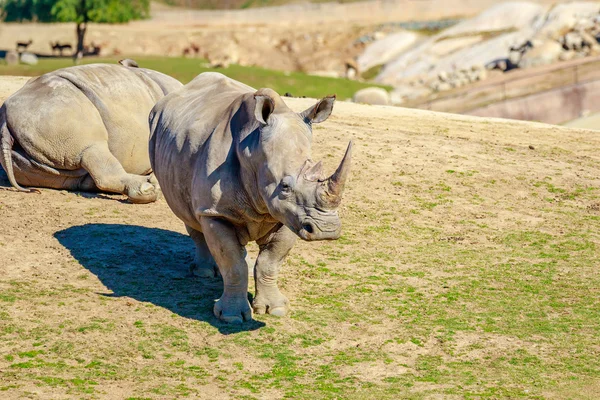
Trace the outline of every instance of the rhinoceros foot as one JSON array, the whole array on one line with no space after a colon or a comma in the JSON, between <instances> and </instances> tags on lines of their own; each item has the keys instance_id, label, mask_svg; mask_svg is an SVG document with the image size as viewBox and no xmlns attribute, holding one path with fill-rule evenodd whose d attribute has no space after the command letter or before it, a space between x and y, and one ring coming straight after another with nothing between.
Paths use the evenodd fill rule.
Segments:
<instances>
[{"instance_id":1,"label":"rhinoceros foot","mask_svg":"<svg viewBox=\"0 0 600 400\"><path fill-rule=\"evenodd\" d=\"M254 299L252 305L253 309L256 314L268 314L280 317L285 316L289 310L289 301L278 289L274 288L270 292L264 293L259 292Z\"/></svg>"},{"instance_id":2,"label":"rhinoceros foot","mask_svg":"<svg viewBox=\"0 0 600 400\"><path fill-rule=\"evenodd\" d=\"M153 202L157 200L160 189L158 185L153 182L153 177L139 176L134 176L135 178L131 179L126 186L126 194L128 197L130 202L137 204L141 204Z\"/></svg>"},{"instance_id":3,"label":"rhinoceros foot","mask_svg":"<svg viewBox=\"0 0 600 400\"><path fill-rule=\"evenodd\" d=\"M240 324L246 321L252 320L252 311L249 303L246 297L242 295L233 297L228 296L224 294L215 304L213 311L215 316L224 322L232 324Z\"/></svg>"},{"instance_id":4,"label":"rhinoceros foot","mask_svg":"<svg viewBox=\"0 0 600 400\"><path fill-rule=\"evenodd\" d=\"M208 264L203 262L199 262L195 260L190 264L189 269L189 276L196 278L213 278L219 276L220 274L216 265L217 264Z\"/></svg>"}]
</instances>

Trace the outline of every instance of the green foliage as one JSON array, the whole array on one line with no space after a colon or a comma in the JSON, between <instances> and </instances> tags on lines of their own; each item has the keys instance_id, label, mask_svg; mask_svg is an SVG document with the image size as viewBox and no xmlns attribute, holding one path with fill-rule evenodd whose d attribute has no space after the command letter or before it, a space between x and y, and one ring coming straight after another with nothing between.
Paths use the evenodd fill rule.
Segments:
<instances>
[{"instance_id":1,"label":"green foliage","mask_svg":"<svg viewBox=\"0 0 600 400\"><path fill-rule=\"evenodd\" d=\"M2 10L2 17L7 22L36 21L53 21L52 9L56 1L52 0L0 0L0 7Z\"/></svg>"},{"instance_id":2,"label":"green foliage","mask_svg":"<svg viewBox=\"0 0 600 400\"><path fill-rule=\"evenodd\" d=\"M71 22L124 23L132 20L146 18L149 14L149 0L0 0L0 4L4 12L3 18L8 22L34 21L47 22Z\"/></svg>"}]
</instances>

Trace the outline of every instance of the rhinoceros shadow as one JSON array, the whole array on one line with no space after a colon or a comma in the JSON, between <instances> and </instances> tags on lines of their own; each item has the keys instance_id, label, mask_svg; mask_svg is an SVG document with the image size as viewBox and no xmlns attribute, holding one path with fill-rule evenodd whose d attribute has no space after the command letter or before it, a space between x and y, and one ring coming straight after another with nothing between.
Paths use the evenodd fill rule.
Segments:
<instances>
[{"instance_id":1,"label":"rhinoceros shadow","mask_svg":"<svg viewBox=\"0 0 600 400\"><path fill-rule=\"evenodd\" d=\"M222 294L223 284L220 278L204 280L186 277L193 254L193 243L189 236L166 230L132 225L112 224L87 224L72 227L56 232L54 236L72 255L83 266L95 275L113 293L99 293L111 297L129 297L142 302L148 302L184 317L204 321L219 329L220 333L227 334L259 329L266 324L255 320L239 325L228 325L220 322L212 313L214 302Z\"/></svg>"}]
</instances>

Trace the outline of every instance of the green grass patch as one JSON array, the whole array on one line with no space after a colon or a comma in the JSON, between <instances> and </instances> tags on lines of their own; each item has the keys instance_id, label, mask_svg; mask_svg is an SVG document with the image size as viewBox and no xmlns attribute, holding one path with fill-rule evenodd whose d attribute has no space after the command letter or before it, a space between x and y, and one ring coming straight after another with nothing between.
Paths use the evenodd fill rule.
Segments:
<instances>
[{"instance_id":1,"label":"green grass patch","mask_svg":"<svg viewBox=\"0 0 600 400\"><path fill-rule=\"evenodd\" d=\"M153 69L171 76L179 80L183 83L187 83L200 73L211 71L218 72L256 88L268 87L283 95L288 92L297 97L304 96L318 98L335 93L339 99L347 99L352 97L355 92L363 88L375 86L372 84L343 79L313 76L298 72L289 73L257 67L247 67L236 65L232 65L224 69L212 69L205 66L206 62L198 59L157 57L134 57L141 67ZM40 59L38 64L34 66L20 65L12 66L0 65L0 75L13 75L36 76L62 68L73 66L71 59ZM104 63L115 64L121 58L86 58L82 60L82 64L97 63ZM90 210L88 215L93 215L94 210ZM382 86L390 91L391 87Z\"/></svg>"}]
</instances>

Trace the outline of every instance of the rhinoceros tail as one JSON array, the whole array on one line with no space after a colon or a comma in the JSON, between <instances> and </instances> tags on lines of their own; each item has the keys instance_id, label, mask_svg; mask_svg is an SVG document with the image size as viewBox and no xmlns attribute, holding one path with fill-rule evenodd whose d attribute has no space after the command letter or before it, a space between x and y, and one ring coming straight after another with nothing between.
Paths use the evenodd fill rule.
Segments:
<instances>
[{"instance_id":1,"label":"rhinoceros tail","mask_svg":"<svg viewBox=\"0 0 600 400\"><path fill-rule=\"evenodd\" d=\"M0 110L0 147L2 154L0 161L8 177L9 181L14 188L21 192L34 193L41 193L38 189L29 189L21 187L16 180L13 169L13 164L11 151L14 143L14 140L8 128L6 121L5 109L3 106Z\"/></svg>"}]
</instances>

